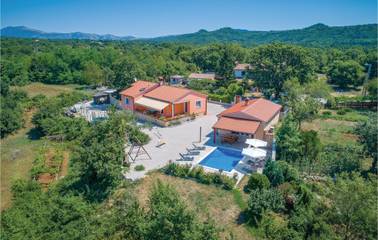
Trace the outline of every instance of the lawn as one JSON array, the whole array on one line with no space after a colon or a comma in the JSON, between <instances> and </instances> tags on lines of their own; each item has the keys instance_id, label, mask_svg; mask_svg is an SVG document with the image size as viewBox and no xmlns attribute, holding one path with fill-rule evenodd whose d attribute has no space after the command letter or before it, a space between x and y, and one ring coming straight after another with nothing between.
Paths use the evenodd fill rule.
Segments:
<instances>
[{"instance_id":1,"label":"lawn","mask_svg":"<svg viewBox=\"0 0 378 240\"><path fill-rule=\"evenodd\" d=\"M26 179L30 177L30 170L32 166L32 163L36 155L39 148L44 144L44 140L33 140L29 137L32 126L30 120L33 112L26 112L25 115L25 127L17 132L16 134L12 135L0 140L1 146L1 210L9 206L11 198L10 188L13 180L21 178L22 179Z\"/></svg>"},{"instance_id":2,"label":"lawn","mask_svg":"<svg viewBox=\"0 0 378 240\"><path fill-rule=\"evenodd\" d=\"M171 185L176 189L192 211L196 212L202 220L206 220L209 215L215 222L217 226L221 228L221 239L229 239L231 233L235 239L254 239L245 224L240 224L240 217L241 207L247 206L243 199L246 199L246 194L238 190L230 191L223 190L214 186L205 185L189 180L168 176L158 172L154 172L140 181L140 182L136 188L136 193L142 205L145 206L147 202L149 193L154 183L159 179L163 182Z\"/></svg>"},{"instance_id":3,"label":"lawn","mask_svg":"<svg viewBox=\"0 0 378 240\"><path fill-rule=\"evenodd\" d=\"M84 86L69 84L71 85L61 85L45 84L37 82L20 87L14 87L14 89L18 89L23 90L27 92L29 97L32 97L37 95L40 94L44 95L48 97L53 97L58 95L61 93L67 93L71 92L75 90L82 90Z\"/></svg>"},{"instance_id":4,"label":"lawn","mask_svg":"<svg viewBox=\"0 0 378 240\"><path fill-rule=\"evenodd\" d=\"M320 139L323 144L336 143L346 144L351 143L355 143L357 140L357 136L353 132L354 127L356 122L338 120L332 119L316 119L310 122L304 122L301 126L303 130L313 130L317 131Z\"/></svg>"}]
</instances>

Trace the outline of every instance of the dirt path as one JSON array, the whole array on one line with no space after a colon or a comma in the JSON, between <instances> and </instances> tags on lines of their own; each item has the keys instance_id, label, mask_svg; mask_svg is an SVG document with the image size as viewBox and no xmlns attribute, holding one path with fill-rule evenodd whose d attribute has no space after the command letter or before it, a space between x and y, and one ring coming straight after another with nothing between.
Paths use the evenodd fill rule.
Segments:
<instances>
[{"instance_id":1,"label":"dirt path","mask_svg":"<svg viewBox=\"0 0 378 240\"><path fill-rule=\"evenodd\" d=\"M69 152L65 151L63 154L63 160L61 164L59 175L59 178L66 176L68 172L69 160Z\"/></svg>"}]
</instances>

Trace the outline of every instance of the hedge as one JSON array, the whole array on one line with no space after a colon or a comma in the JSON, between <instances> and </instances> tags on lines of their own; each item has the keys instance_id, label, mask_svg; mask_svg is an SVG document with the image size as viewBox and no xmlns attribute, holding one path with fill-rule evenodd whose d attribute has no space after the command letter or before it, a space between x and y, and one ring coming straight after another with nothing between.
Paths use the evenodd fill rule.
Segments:
<instances>
[{"instance_id":1,"label":"hedge","mask_svg":"<svg viewBox=\"0 0 378 240\"><path fill-rule=\"evenodd\" d=\"M203 184L210 185L214 185L222 188L226 190L232 190L236 183L236 179L227 176L220 173L213 173L205 172L202 167L197 166L192 169L190 165L182 165L174 163L170 163L165 167L161 170L166 174L172 176L190 179Z\"/></svg>"}]
</instances>

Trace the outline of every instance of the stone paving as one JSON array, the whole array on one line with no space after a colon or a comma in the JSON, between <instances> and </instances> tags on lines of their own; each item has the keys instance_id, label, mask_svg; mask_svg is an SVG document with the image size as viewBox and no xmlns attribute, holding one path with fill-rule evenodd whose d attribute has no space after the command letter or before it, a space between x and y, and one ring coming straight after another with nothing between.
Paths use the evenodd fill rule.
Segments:
<instances>
[{"instance_id":1,"label":"stone paving","mask_svg":"<svg viewBox=\"0 0 378 240\"><path fill-rule=\"evenodd\" d=\"M141 178L149 171L163 167L171 161L177 161L180 157L179 153L186 153L188 148L193 148L192 144L194 141L197 145L201 145L205 144L206 149L201 151L199 155L197 155L192 163L196 162L208 153L215 147L211 145L212 139L212 126L217 120L216 115L225 109L222 105L212 104L214 103L208 103L208 114L204 116L199 116L194 120L183 123L179 125L166 128L154 126L151 130L145 129L143 130L151 137L151 141L148 144L144 146L152 159L149 159L147 155L139 156L136 161L132 163L128 172L124 174L126 178L134 180ZM134 168L137 165L142 165L145 167L145 171L135 171ZM202 136L200 141L199 137L200 127L202 128ZM157 146L162 140L166 143L157 148Z\"/></svg>"}]
</instances>

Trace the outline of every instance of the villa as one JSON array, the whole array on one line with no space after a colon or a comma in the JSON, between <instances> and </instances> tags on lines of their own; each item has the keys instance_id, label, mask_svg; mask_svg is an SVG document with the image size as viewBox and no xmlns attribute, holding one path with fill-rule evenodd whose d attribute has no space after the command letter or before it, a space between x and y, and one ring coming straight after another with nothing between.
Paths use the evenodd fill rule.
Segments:
<instances>
[{"instance_id":1,"label":"villa","mask_svg":"<svg viewBox=\"0 0 378 240\"><path fill-rule=\"evenodd\" d=\"M245 64L237 63L233 70L234 70L234 77L238 79L244 78L244 77L247 73L247 71L251 68L250 64Z\"/></svg>"},{"instance_id":2,"label":"villa","mask_svg":"<svg viewBox=\"0 0 378 240\"><path fill-rule=\"evenodd\" d=\"M215 144L217 141L217 136L223 142L233 143L236 142L243 142L248 138L264 140L271 144L273 137L273 128L278 123L282 106L262 98L249 100L247 99L239 102L217 115L218 121L213 126L213 140Z\"/></svg>"},{"instance_id":3,"label":"villa","mask_svg":"<svg viewBox=\"0 0 378 240\"><path fill-rule=\"evenodd\" d=\"M121 98L121 106L123 109L133 111L139 118L143 118L145 120L152 120L156 123L162 125L168 121L185 117L188 117L192 115L207 115L207 96L198 92L188 89L163 85L164 84L145 81L137 81L131 87L120 92Z\"/></svg>"}]
</instances>

